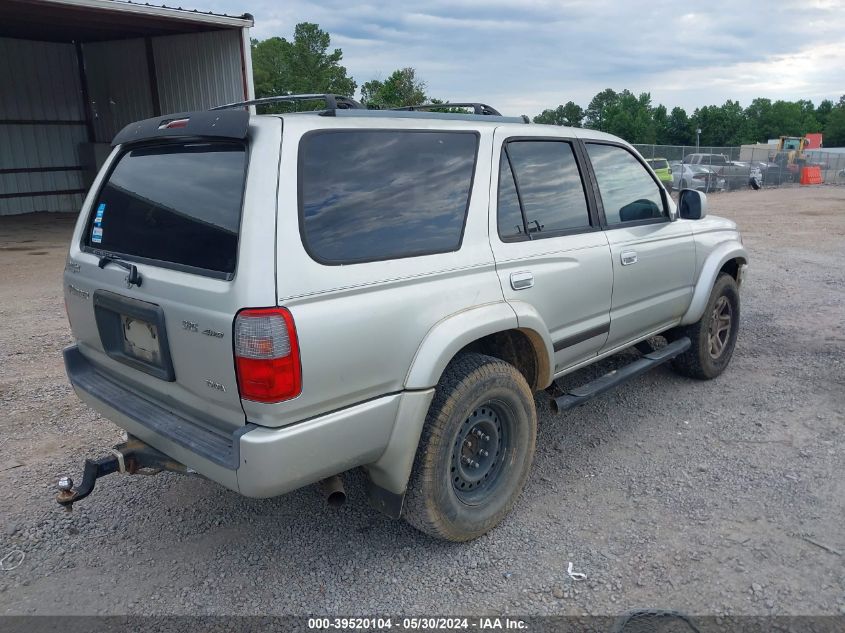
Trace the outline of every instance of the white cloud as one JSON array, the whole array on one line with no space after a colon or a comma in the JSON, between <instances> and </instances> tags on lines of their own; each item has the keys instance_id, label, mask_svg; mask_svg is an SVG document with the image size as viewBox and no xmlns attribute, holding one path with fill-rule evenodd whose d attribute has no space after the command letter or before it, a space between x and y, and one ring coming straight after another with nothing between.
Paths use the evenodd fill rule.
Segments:
<instances>
[{"instance_id":1,"label":"white cloud","mask_svg":"<svg viewBox=\"0 0 845 633\"><path fill-rule=\"evenodd\" d=\"M193 8L237 14L247 11L255 15L254 37L291 36L296 22L314 21L331 34L333 46L343 48L345 66L358 83L385 76L397 68L413 65L428 85L430 95L445 99L486 101L510 114L532 114L572 99L584 107L595 93L607 87L651 92L654 101L689 109L735 98L745 105L756 96L787 99L836 99L845 92L845 46L840 35L845 31L845 2L830 0L791 0L782 2L711 0L703 4L685 4L676 0L654 0L622 3L605 0L554 1L550 0L432 0L422 4L415 0L358 3L340 0L196 0Z\"/></svg>"}]
</instances>

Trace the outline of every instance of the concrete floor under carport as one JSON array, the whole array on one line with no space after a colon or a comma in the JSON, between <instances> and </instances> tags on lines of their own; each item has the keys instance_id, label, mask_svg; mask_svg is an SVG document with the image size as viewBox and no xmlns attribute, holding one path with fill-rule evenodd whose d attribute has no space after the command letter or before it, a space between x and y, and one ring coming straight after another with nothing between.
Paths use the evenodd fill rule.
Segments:
<instances>
[{"instance_id":1,"label":"concrete floor under carport","mask_svg":"<svg viewBox=\"0 0 845 633\"><path fill-rule=\"evenodd\" d=\"M170 113L204 109L221 104L253 98L249 29L253 23L250 15L237 17L109 0L4 0L0 4L0 208L0 216L46 212L77 212L99 166L111 150L110 143L117 131L132 121Z\"/></svg>"}]
</instances>

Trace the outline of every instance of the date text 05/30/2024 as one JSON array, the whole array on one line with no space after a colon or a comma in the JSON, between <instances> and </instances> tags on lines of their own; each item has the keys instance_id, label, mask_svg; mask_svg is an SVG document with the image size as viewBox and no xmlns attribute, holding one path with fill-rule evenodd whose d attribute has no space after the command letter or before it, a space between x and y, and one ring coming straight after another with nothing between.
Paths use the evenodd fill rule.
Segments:
<instances>
[{"instance_id":1,"label":"date text 05/30/2024","mask_svg":"<svg viewBox=\"0 0 845 633\"><path fill-rule=\"evenodd\" d=\"M325 618L315 617L308 619L308 629L319 631L342 630L358 630L381 631L393 630L404 631L419 630L430 631L465 630L487 631L508 630L527 630L527 623L517 618L497 617L479 617L350 617L346 618L340 617Z\"/></svg>"}]
</instances>

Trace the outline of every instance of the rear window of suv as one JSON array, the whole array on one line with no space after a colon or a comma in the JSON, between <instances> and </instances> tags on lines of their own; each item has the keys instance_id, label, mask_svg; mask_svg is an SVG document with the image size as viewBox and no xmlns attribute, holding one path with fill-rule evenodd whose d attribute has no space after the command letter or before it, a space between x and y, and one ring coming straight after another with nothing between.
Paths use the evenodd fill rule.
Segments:
<instances>
[{"instance_id":1,"label":"rear window of suv","mask_svg":"<svg viewBox=\"0 0 845 633\"><path fill-rule=\"evenodd\" d=\"M467 212L478 146L478 134L474 132L367 130L334 130L308 133L300 143L299 162L301 230L306 249L316 261L329 265L375 261L454 251L460 248Z\"/></svg>"},{"instance_id":2,"label":"rear window of suv","mask_svg":"<svg viewBox=\"0 0 845 633\"><path fill-rule=\"evenodd\" d=\"M246 166L246 147L241 143L214 142L210 143L175 143L131 149L120 156L95 202L84 238L84 245L90 249L216 277L231 278L235 270Z\"/></svg>"},{"instance_id":3,"label":"rear window of suv","mask_svg":"<svg viewBox=\"0 0 845 633\"><path fill-rule=\"evenodd\" d=\"M651 159L646 162L655 170L661 169L665 169L669 166L667 160L657 159Z\"/></svg>"}]
</instances>

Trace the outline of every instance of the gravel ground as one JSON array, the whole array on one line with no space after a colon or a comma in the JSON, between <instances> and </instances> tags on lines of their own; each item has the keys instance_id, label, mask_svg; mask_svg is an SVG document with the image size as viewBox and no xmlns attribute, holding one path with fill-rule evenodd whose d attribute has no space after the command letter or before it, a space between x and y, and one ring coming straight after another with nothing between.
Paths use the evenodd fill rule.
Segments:
<instances>
[{"instance_id":1,"label":"gravel ground","mask_svg":"<svg viewBox=\"0 0 845 633\"><path fill-rule=\"evenodd\" d=\"M534 471L514 513L497 530L469 544L438 543L366 506L360 475L347 475L349 503L338 511L327 508L312 487L272 500L247 500L204 480L165 474L154 477L108 477L69 515L53 502L55 477L69 473L78 478L83 459L120 440L117 428L79 403L67 383L59 351L71 341L62 305L60 277L73 217L0 218L0 405L0 556L19 548L27 555L18 569L0 572L0 614L424 614L429 613L616 614L630 608L661 607L699 614L845 614L845 456L842 430L845 419L845 271L845 188L822 187L711 195L711 210L739 221L753 262L743 293L743 322L732 366L713 382L693 382L662 367L564 416L552 416L545 400L537 397L541 423ZM565 573L569 562L588 579L575 582ZM586 372L593 375L620 361L616 358Z\"/></svg>"}]
</instances>

